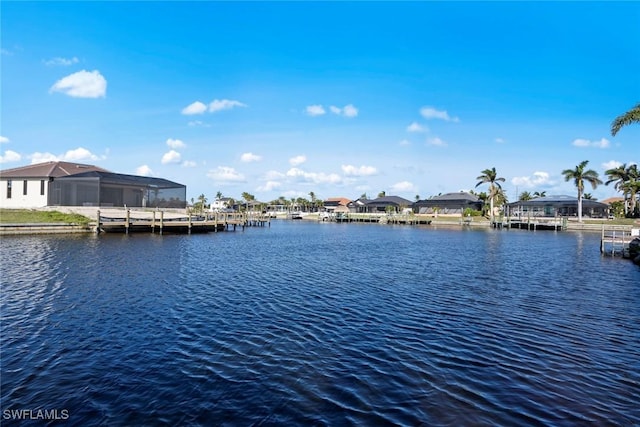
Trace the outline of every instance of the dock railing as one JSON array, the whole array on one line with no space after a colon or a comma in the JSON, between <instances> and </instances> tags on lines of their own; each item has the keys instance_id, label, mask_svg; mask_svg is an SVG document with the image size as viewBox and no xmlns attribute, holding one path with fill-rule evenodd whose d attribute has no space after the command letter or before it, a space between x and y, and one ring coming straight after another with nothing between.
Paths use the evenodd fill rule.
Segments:
<instances>
[{"instance_id":1,"label":"dock railing","mask_svg":"<svg viewBox=\"0 0 640 427\"><path fill-rule=\"evenodd\" d=\"M638 229L633 229L626 226L618 226L612 225L606 226L603 224L602 229L600 250L602 254L613 255L611 256L620 255L624 257L629 257L629 243L634 239L638 237Z\"/></svg>"}]
</instances>

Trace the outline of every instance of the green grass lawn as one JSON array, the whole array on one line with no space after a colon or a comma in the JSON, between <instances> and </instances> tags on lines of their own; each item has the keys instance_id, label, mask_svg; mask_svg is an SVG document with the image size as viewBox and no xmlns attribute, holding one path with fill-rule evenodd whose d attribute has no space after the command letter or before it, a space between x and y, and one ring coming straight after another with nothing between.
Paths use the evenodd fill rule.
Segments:
<instances>
[{"instance_id":1,"label":"green grass lawn","mask_svg":"<svg viewBox=\"0 0 640 427\"><path fill-rule=\"evenodd\" d=\"M72 223L82 225L88 224L91 220L84 216L77 214L67 214L56 211L42 211L26 209L0 209L0 223L9 224L40 223Z\"/></svg>"}]
</instances>

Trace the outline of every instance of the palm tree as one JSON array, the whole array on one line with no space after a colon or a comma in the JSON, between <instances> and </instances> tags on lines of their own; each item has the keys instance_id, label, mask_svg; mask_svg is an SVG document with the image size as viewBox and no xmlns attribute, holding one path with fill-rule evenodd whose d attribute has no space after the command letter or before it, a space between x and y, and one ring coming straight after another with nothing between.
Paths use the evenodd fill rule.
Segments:
<instances>
[{"instance_id":1,"label":"palm tree","mask_svg":"<svg viewBox=\"0 0 640 427\"><path fill-rule=\"evenodd\" d=\"M519 201L527 201L532 199L532 195L527 191L523 191L525 192L520 193L519 197Z\"/></svg>"},{"instance_id":2,"label":"palm tree","mask_svg":"<svg viewBox=\"0 0 640 427\"><path fill-rule=\"evenodd\" d=\"M501 189L500 182L505 182L505 178L498 177L495 167L491 169L486 169L481 172L481 175L475 178L480 181L476 184L476 188L480 185L487 183L489 183L490 219L492 223L494 220L494 200L497 195L497 189Z\"/></svg>"},{"instance_id":3,"label":"palm tree","mask_svg":"<svg viewBox=\"0 0 640 427\"><path fill-rule=\"evenodd\" d=\"M584 182L586 181L591 184L594 190L599 184L603 184L602 183L597 172L591 169L585 171L585 168L589 161L585 160L580 163L575 169L567 169L562 171L566 182L567 181L573 180L577 188L578 194L578 221L582 223L582 203L584 191Z\"/></svg>"},{"instance_id":4,"label":"palm tree","mask_svg":"<svg viewBox=\"0 0 640 427\"><path fill-rule=\"evenodd\" d=\"M611 125L611 133L614 137L620 130L623 127L633 123L640 123L640 103L634 107L630 110L614 119Z\"/></svg>"},{"instance_id":5,"label":"palm tree","mask_svg":"<svg viewBox=\"0 0 640 427\"><path fill-rule=\"evenodd\" d=\"M631 180L626 182L622 185L621 189L629 194L630 194L630 204L629 211L633 216L637 216L637 208L636 197L640 192L640 180Z\"/></svg>"},{"instance_id":6,"label":"palm tree","mask_svg":"<svg viewBox=\"0 0 640 427\"><path fill-rule=\"evenodd\" d=\"M378 194L378 198L384 197L386 196L386 192L384 190L379 193Z\"/></svg>"},{"instance_id":7,"label":"palm tree","mask_svg":"<svg viewBox=\"0 0 640 427\"><path fill-rule=\"evenodd\" d=\"M604 172L609 178L605 183L605 186L615 182L614 188L617 190L622 192L625 200L624 209L625 216L629 211L634 212L636 203L636 195L637 191L633 191L634 187L633 184L629 185L629 183L638 182L640 179L640 172L638 169L636 164L632 164L628 165L624 164L623 165L610 169ZM628 206L626 202L628 197L630 201Z\"/></svg>"},{"instance_id":8,"label":"palm tree","mask_svg":"<svg viewBox=\"0 0 640 427\"><path fill-rule=\"evenodd\" d=\"M249 202L255 200L255 196L247 192L243 192L241 195L244 200L245 200L246 208L247 212L249 209Z\"/></svg>"},{"instance_id":9,"label":"palm tree","mask_svg":"<svg viewBox=\"0 0 640 427\"><path fill-rule=\"evenodd\" d=\"M198 208L200 211L201 214L204 210L205 205L207 201L206 195L202 194L199 196L198 197Z\"/></svg>"},{"instance_id":10,"label":"palm tree","mask_svg":"<svg viewBox=\"0 0 640 427\"><path fill-rule=\"evenodd\" d=\"M533 193L533 197L545 197L546 195L546 191L543 191L539 192L537 191Z\"/></svg>"}]
</instances>

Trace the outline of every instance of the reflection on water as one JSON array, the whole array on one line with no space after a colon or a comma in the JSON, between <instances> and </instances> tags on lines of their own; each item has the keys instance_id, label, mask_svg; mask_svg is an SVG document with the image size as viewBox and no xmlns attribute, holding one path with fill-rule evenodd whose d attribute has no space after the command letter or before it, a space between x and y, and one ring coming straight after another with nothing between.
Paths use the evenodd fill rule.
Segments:
<instances>
[{"instance_id":1,"label":"reflection on water","mask_svg":"<svg viewBox=\"0 0 640 427\"><path fill-rule=\"evenodd\" d=\"M8 237L1 240L2 280L1 308L2 409L67 409L71 425L321 424L480 425L630 425L639 424L640 368L640 269L629 262L599 255L599 234L536 232L513 230L470 230L274 221L271 227L204 235L133 235Z\"/></svg>"}]
</instances>

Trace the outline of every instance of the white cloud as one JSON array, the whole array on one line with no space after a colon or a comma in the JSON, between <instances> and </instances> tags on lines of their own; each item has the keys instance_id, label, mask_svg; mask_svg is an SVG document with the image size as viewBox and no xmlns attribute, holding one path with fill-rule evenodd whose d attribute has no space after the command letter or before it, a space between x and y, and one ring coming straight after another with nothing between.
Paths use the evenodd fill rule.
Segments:
<instances>
[{"instance_id":1,"label":"white cloud","mask_svg":"<svg viewBox=\"0 0 640 427\"><path fill-rule=\"evenodd\" d=\"M56 57L48 60L44 60L44 64L48 66L69 66L78 63L79 61L77 57L69 58Z\"/></svg>"},{"instance_id":2,"label":"white cloud","mask_svg":"<svg viewBox=\"0 0 640 427\"><path fill-rule=\"evenodd\" d=\"M242 162L256 162L261 160L262 158L261 156L254 154L250 152L246 152L248 153L243 153L240 158Z\"/></svg>"},{"instance_id":3,"label":"white cloud","mask_svg":"<svg viewBox=\"0 0 640 427\"><path fill-rule=\"evenodd\" d=\"M285 173L287 177L292 178L299 182L307 182L317 184L327 183L330 184L335 184L339 183L343 180L339 175L335 174L331 174L311 172L306 172L298 168L293 167Z\"/></svg>"},{"instance_id":4,"label":"white cloud","mask_svg":"<svg viewBox=\"0 0 640 427\"><path fill-rule=\"evenodd\" d=\"M264 180L269 181L274 181L282 179L286 176L282 173L278 171L272 170L271 170L267 172L263 178Z\"/></svg>"},{"instance_id":5,"label":"white cloud","mask_svg":"<svg viewBox=\"0 0 640 427\"><path fill-rule=\"evenodd\" d=\"M196 165L198 164L194 161L189 161L185 160L182 164L183 167L188 167L190 168L198 166Z\"/></svg>"},{"instance_id":6,"label":"white cloud","mask_svg":"<svg viewBox=\"0 0 640 427\"><path fill-rule=\"evenodd\" d=\"M0 155L0 163L6 163L20 161L22 156L18 153L14 151L10 150L6 150L3 155Z\"/></svg>"},{"instance_id":7,"label":"white cloud","mask_svg":"<svg viewBox=\"0 0 640 427\"><path fill-rule=\"evenodd\" d=\"M151 176L154 174L150 167L147 165L142 165L138 167L137 166L135 173L136 175L143 176Z\"/></svg>"},{"instance_id":8,"label":"white cloud","mask_svg":"<svg viewBox=\"0 0 640 427\"><path fill-rule=\"evenodd\" d=\"M271 191L280 188L283 184L277 181L268 181L263 185L258 187L256 191Z\"/></svg>"},{"instance_id":9,"label":"white cloud","mask_svg":"<svg viewBox=\"0 0 640 427\"><path fill-rule=\"evenodd\" d=\"M394 191L402 192L413 191L415 190L414 184L408 181L403 181L395 184L390 187Z\"/></svg>"},{"instance_id":10,"label":"white cloud","mask_svg":"<svg viewBox=\"0 0 640 427\"><path fill-rule=\"evenodd\" d=\"M232 109L236 107L246 107L247 105L243 103L236 100L232 100L224 99L220 100L216 99L209 104L209 112L213 113L218 111Z\"/></svg>"},{"instance_id":11,"label":"white cloud","mask_svg":"<svg viewBox=\"0 0 640 427\"><path fill-rule=\"evenodd\" d=\"M60 92L72 97L85 98L97 98L106 96L107 81L97 69L91 72L83 70L65 77L59 80L50 88L49 92Z\"/></svg>"},{"instance_id":12,"label":"white cloud","mask_svg":"<svg viewBox=\"0 0 640 427\"><path fill-rule=\"evenodd\" d=\"M34 164L49 161L68 161L72 162L91 161L95 161L106 158L104 156L100 157L90 152L89 150L79 146L77 149L69 150L63 154L59 155L55 155L47 152L44 153L36 152L29 156L31 159L31 163Z\"/></svg>"},{"instance_id":13,"label":"white cloud","mask_svg":"<svg viewBox=\"0 0 640 427\"><path fill-rule=\"evenodd\" d=\"M578 147L587 147L604 148L608 148L610 145L610 141L604 138L598 141L591 141L586 139L578 138L578 139L573 140L572 145Z\"/></svg>"},{"instance_id":14,"label":"white cloud","mask_svg":"<svg viewBox=\"0 0 640 427\"><path fill-rule=\"evenodd\" d=\"M307 160L306 156L302 155L299 155L289 159L289 163L293 166L297 166L303 163Z\"/></svg>"},{"instance_id":15,"label":"white cloud","mask_svg":"<svg viewBox=\"0 0 640 427\"><path fill-rule=\"evenodd\" d=\"M399 141L399 145L402 146L407 146L411 145L411 142L406 139L402 139L404 140Z\"/></svg>"},{"instance_id":16,"label":"white cloud","mask_svg":"<svg viewBox=\"0 0 640 427\"><path fill-rule=\"evenodd\" d=\"M356 117L358 114L358 109L354 106L351 104L347 104L343 109L343 114L344 116L349 118Z\"/></svg>"},{"instance_id":17,"label":"white cloud","mask_svg":"<svg viewBox=\"0 0 640 427\"><path fill-rule=\"evenodd\" d=\"M190 121L188 122L188 126L193 127L210 127L210 125L204 122L197 120L193 120L195 121Z\"/></svg>"},{"instance_id":18,"label":"white cloud","mask_svg":"<svg viewBox=\"0 0 640 427\"><path fill-rule=\"evenodd\" d=\"M438 119L455 122L459 122L459 117L453 117L449 116L448 112L444 110L438 110L432 107L422 107L420 110L420 114L427 119Z\"/></svg>"},{"instance_id":19,"label":"white cloud","mask_svg":"<svg viewBox=\"0 0 640 427\"><path fill-rule=\"evenodd\" d=\"M376 175L378 172L376 168L372 166L367 166L363 165L358 168L358 167L351 165L342 165L341 167L344 174L348 176L367 176Z\"/></svg>"},{"instance_id":20,"label":"white cloud","mask_svg":"<svg viewBox=\"0 0 640 427\"><path fill-rule=\"evenodd\" d=\"M233 168L224 166L220 166L215 169L211 170L207 173L207 177L219 182L244 182L245 180L244 175L238 172Z\"/></svg>"},{"instance_id":21,"label":"white cloud","mask_svg":"<svg viewBox=\"0 0 640 427\"><path fill-rule=\"evenodd\" d=\"M527 188L541 187L550 186L554 184L550 179L549 173L541 171L535 171L532 176L528 176L516 177L512 178L511 182L513 185L520 186Z\"/></svg>"},{"instance_id":22,"label":"white cloud","mask_svg":"<svg viewBox=\"0 0 640 427\"><path fill-rule=\"evenodd\" d=\"M326 112L322 105L311 105L306 107L306 113L310 116L315 116L324 115Z\"/></svg>"},{"instance_id":23,"label":"white cloud","mask_svg":"<svg viewBox=\"0 0 640 427\"><path fill-rule=\"evenodd\" d=\"M446 147L448 144L444 141L438 137L434 137L432 138L428 138L427 140L427 144L430 145Z\"/></svg>"},{"instance_id":24,"label":"white cloud","mask_svg":"<svg viewBox=\"0 0 640 427\"><path fill-rule=\"evenodd\" d=\"M0 143L8 143L10 142L9 138L8 138L4 136L0 136Z\"/></svg>"},{"instance_id":25,"label":"white cloud","mask_svg":"<svg viewBox=\"0 0 640 427\"><path fill-rule=\"evenodd\" d=\"M162 157L161 162L162 164L179 163L181 162L181 154L174 150L170 150L169 152L165 153Z\"/></svg>"},{"instance_id":26,"label":"white cloud","mask_svg":"<svg viewBox=\"0 0 640 427\"><path fill-rule=\"evenodd\" d=\"M602 166L605 171L611 169L617 168L623 165L623 164L624 163L613 160L610 161L602 164Z\"/></svg>"},{"instance_id":27,"label":"white cloud","mask_svg":"<svg viewBox=\"0 0 640 427\"><path fill-rule=\"evenodd\" d=\"M28 157L31 159L31 164L35 164L50 161L60 161L61 159L60 157L55 155L51 153L45 152L46 153L35 152Z\"/></svg>"},{"instance_id":28,"label":"white cloud","mask_svg":"<svg viewBox=\"0 0 640 427\"><path fill-rule=\"evenodd\" d=\"M350 118L356 117L358 114L358 109L351 104L349 104L341 108L334 106L329 107L330 111L335 114ZM320 106L310 106L313 107L319 107L323 110L321 114L324 114L324 109ZM311 115L309 111L309 107L307 107L307 112Z\"/></svg>"},{"instance_id":29,"label":"white cloud","mask_svg":"<svg viewBox=\"0 0 640 427\"><path fill-rule=\"evenodd\" d=\"M173 149L179 149L184 148L187 146L186 145L182 140L169 138L166 142L166 145Z\"/></svg>"},{"instance_id":30,"label":"white cloud","mask_svg":"<svg viewBox=\"0 0 640 427\"><path fill-rule=\"evenodd\" d=\"M91 161L99 160L99 157L83 147L80 147L73 150L69 150L63 155L61 160L66 161L71 161L73 162L78 161L93 160Z\"/></svg>"},{"instance_id":31,"label":"white cloud","mask_svg":"<svg viewBox=\"0 0 640 427\"><path fill-rule=\"evenodd\" d=\"M207 106L203 103L199 101L196 101L182 109L181 113L184 115L191 115L202 114L207 111Z\"/></svg>"},{"instance_id":32,"label":"white cloud","mask_svg":"<svg viewBox=\"0 0 640 427\"><path fill-rule=\"evenodd\" d=\"M407 132L413 132L411 133L420 132L428 132L429 129L426 127L421 125L416 122L412 122L407 128Z\"/></svg>"}]
</instances>

